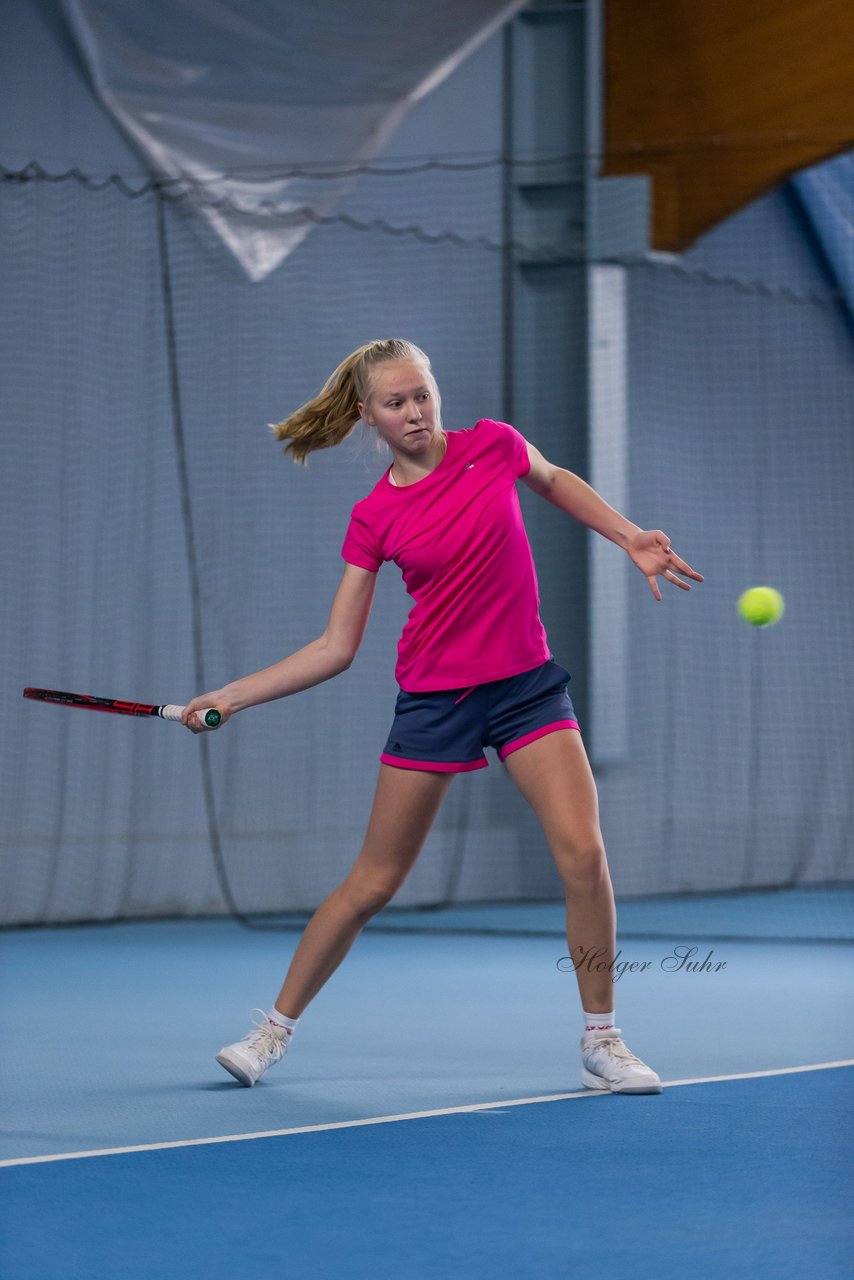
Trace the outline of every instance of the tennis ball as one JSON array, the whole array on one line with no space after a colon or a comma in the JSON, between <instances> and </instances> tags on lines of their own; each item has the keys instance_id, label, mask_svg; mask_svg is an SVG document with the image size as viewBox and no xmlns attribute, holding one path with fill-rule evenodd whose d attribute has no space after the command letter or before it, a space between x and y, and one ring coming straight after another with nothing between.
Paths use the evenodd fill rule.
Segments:
<instances>
[{"instance_id":1,"label":"tennis ball","mask_svg":"<svg viewBox=\"0 0 854 1280\"><path fill-rule=\"evenodd\" d=\"M754 626L768 626L778 621L784 613L785 603L780 592L771 587L761 586L746 590L738 599L738 610L742 618Z\"/></svg>"}]
</instances>

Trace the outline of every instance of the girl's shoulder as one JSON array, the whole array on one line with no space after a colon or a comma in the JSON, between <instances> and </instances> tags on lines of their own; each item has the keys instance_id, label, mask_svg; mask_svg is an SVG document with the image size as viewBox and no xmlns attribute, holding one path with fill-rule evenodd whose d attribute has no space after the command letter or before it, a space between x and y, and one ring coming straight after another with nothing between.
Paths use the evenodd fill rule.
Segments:
<instances>
[{"instance_id":1,"label":"girl's shoulder","mask_svg":"<svg viewBox=\"0 0 854 1280\"><path fill-rule=\"evenodd\" d=\"M484 418L478 420L470 431L489 438L508 440L514 440L520 437L518 430L511 424L495 419Z\"/></svg>"},{"instance_id":2,"label":"girl's shoulder","mask_svg":"<svg viewBox=\"0 0 854 1280\"><path fill-rule=\"evenodd\" d=\"M477 438L477 442L502 447L508 451L511 455L523 449L527 449L527 443L522 435L513 425L499 420L489 419L480 419L471 430L472 438Z\"/></svg>"}]
</instances>

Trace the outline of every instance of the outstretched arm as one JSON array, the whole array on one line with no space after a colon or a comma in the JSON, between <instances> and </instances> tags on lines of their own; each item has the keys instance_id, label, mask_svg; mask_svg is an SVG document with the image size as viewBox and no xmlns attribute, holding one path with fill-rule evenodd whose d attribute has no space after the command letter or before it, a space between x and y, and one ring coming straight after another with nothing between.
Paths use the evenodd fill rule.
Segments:
<instances>
[{"instance_id":1,"label":"outstretched arm","mask_svg":"<svg viewBox=\"0 0 854 1280\"><path fill-rule=\"evenodd\" d=\"M291 695L322 683L349 668L361 643L374 598L376 573L346 563L344 574L335 596L326 629L320 637L267 669L243 677L220 689L194 698L185 708L181 721L194 733L211 731L199 720L198 711L212 706L221 712L222 724L234 713L247 707Z\"/></svg>"},{"instance_id":2,"label":"outstretched arm","mask_svg":"<svg viewBox=\"0 0 854 1280\"><path fill-rule=\"evenodd\" d=\"M644 575L656 600L661 600L661 593L656 579L658 575L685 590L690 590L692 585L677 576L676 570L697 581L703 581L703 576L694 570L671 549L669 537L660 530L643 530L616 511L586 482L573 473L548 462L536 448L527 442L531 470L522 480L533 490L564 512L622 547Z\"/></svg>"}]
</instances>

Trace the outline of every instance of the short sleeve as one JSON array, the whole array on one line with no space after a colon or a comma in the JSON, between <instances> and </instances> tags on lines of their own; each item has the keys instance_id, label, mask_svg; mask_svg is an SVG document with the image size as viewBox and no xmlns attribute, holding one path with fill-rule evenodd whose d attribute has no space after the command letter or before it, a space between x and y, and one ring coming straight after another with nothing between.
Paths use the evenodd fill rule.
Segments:
<instances>
[{"instance_id":1,"label":"short sleeve","mask_svg":"<svg viewBox=\"0 0 854 1280\"><path fill-rule=\"evenodd\" d=\"M506 449L512 472L515 478L520 478L528 474L530 470L530 462L525 438L511 424L489 420L484 420L483 425L488 427L495 435L497 441Z\"/></svg>"},{"instance_id":2,"label":"short sleeve","mask_svg":"<svg viewBox=\"0 0 854 1280\"><path fill-rule=\"evenodd\" d=\"M383 562L382 556L378 554L370 528L354 507L341 552L342 557L346 562L373 572L378 572Z\"/></svg>"}]
</instances>

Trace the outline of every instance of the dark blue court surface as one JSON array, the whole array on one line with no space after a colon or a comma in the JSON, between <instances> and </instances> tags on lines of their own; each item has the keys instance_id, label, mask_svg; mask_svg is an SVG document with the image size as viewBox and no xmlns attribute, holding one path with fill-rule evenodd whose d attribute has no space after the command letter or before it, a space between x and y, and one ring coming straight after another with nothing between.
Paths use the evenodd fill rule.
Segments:
<instances>
[{"instance_id":1,"label":"dark blue court surface","mask_svg":"<svg viewBox=\"0 0 854 1280\"><path fill-rule=\"evenodd\" d=\"M175 1280L256 1275L370 1278L497 1277L548 1280L583 1274L624 1274L638 1280L835 1277L851 1273L854 1245L849 1182L854 1068L839 1068L774 1077L671 1087L655 1098L591 1097L214 1145L87 1158L3 1170L1 1274L8 1280L90 1280L94 1276Z\"/></svg>"}]
</instances>

